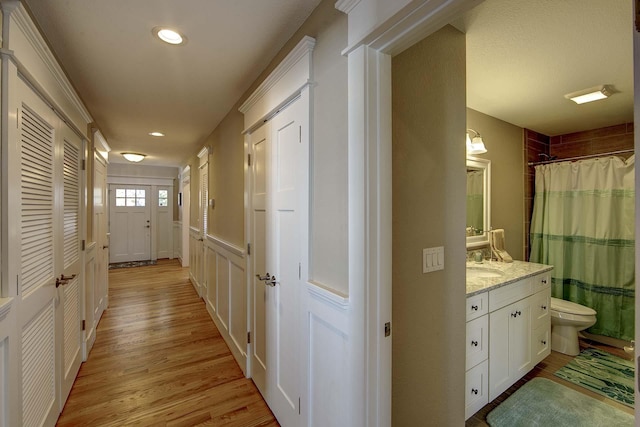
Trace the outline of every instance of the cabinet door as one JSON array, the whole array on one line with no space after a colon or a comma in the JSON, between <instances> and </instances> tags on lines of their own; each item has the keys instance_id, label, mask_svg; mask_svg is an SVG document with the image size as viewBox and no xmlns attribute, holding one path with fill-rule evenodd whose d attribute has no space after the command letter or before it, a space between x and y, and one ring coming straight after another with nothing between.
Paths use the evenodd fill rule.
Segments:
<instances>
[{"instance_id":1,"label":"cabinet door","mask_svg":"<svg viewBox=\"0 0 640 427\"><path fill-rule=\"evenodd\" d=\"M485 361L466 372L465 380L466 384L465 401L465 418L466 420L488 403L487 388L487 380L488 376L487 361Z\"/></svg>"},{"instance_id":2,"label":"cabinet door","mask_svg":"<svg viewBox=\"0 0 640 427\"><path fill-rule=\"evenodd\" d=\"M511 305L509 317L509 357L510 361L509 366L509 374L513 383L528 372L532 366L532 354L531 350L532 334L532 315L530 302L530 298L527 298Z\"/></svg>"},{"instance_id":3,"label":"cabinet door","mask_svg":"<svg viewBox=\"0 0 640 427\"><path fill-rule=\"evenodd\" d=\"M490 313L489 318L489 328L490 332L489 343L489 370L490 374L489 381L489 401L494 399L510 386L509 365L509 326L511 314L511 308L508 306Z\"/></svg>"}]
</instances>

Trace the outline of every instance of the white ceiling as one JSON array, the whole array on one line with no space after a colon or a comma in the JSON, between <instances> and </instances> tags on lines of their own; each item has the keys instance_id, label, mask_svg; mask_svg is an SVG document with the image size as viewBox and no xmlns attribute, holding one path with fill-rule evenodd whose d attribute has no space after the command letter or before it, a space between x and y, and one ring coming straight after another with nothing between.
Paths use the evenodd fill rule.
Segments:
<instances>
[{"instance_id":1,"label":"white ceiling","mask_svg":"<svg viewBox=\"0 0 640 427\"><path fill-rule=\"evenodd\" d=\"M119 154L123 151L134 151L149 154L142 164L179 166L199 149L206 138L318 4L319 0L25 0L83 100L111 146L113 162L125 162ZM188 42L183 46L169 46L152 37L152 28L161 25L174 27L187 36ZM152 130L166 133L165 138L155 138L148 135Z\"/></svg>"},{"instance_id":2,"label":"white ceiling","mask_svg":"<svg viewBox=\"0 0 640 427\"><path fill-rule=\"evenodd\" d=\"M113 149L112 162L124 162L119 153L123 151L143 152L150 156L142 164L178 166L199 149L203 142L279 50L317 5L318 0L25 0L81 96ZM487 0L453 24L467 34L467 103L470 108L550 136L633 121L632 0ZM609 84L618 92L606 100L580 105L567 100L562 95L601 84ZM151 29L159 25L173 26L186 34L189 43L180 47L165 45L152 37ZM154 138L146 134L156 130L165 132L166 138Z\"/></svg>"},{"instance_id":3,"label":"white ceiling","mask_svg":"<svg viewBox=\"0 0 640 427\"><path fill-rule=\"evenodd\" d=\"M613 125L633 121L633 25L632 0L487 0L453 24L467 34L467 103L468 107L513 124L551 136ZM564 98L566 94L602 84L611 85L617 92L608 99L580 105Z\"/></svg>"}]
</instances>

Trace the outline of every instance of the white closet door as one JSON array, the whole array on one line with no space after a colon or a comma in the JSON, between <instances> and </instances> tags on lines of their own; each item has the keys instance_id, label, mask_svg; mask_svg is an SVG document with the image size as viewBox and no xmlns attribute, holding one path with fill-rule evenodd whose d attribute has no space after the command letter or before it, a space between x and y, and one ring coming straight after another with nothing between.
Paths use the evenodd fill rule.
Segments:
<instances>
[{"instance_id":1,"label":"white closet door","mask_svg":"<svg viewBox=\"0 0 640 427\"><path fill-rule=\"evenodd\" d=\"M83 279L81 275L81 238L80 227L81 189L81 169L82 141L74 132L65 125L60 131L62 138L60 142L62 151L63 193L62 215L63 223L62 235L63 243L62 260L63 264L60 269L63 273L61 280L60 305L58 324L58 336L63 337L63 341L59 347L61 352L59 360L61 365L62 382L61 387L61 404L64 404L79 370L82 358L82 337L81 284Z\"/></svg>"},{"instance_id":2,"label":"white closet door","mask_svg":"<svg viewBox=\"0 0 640 427\"><path fill-rule=\"evenodd\" d=\"M21 205L20 246L19 312L21 372L20 392L22 397L21 426L53 425L59 413L60 406L57 388L59 373L56 361L55 323L56 313L55 232L56 220L54 190L54 147L55 135L54 128L57 118L53 113L24 83L20 82L21 104L19 112L19 124Z\"/></svg>"}]
</instances>

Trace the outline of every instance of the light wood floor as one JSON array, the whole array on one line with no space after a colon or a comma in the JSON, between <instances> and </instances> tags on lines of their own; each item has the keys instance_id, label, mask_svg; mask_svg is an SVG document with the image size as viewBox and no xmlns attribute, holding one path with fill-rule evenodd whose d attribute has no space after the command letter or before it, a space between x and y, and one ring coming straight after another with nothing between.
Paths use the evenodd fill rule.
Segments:
<instances>
[{"instance_id":1,"label":"light wood floor","mask_svg":"<svg viewBox=\"0 0 640 427\"><path fill-rule=\"evenodd\" d=\"M474 427L487 426L486 417L490 412L528 381L536 377L541 377L549 379L573 389L631 414L634 413L633 409L591 391L587 389L562 379L553 375L556 371L571 361L574 357L552 351L550 355L541 362L531 371L515 384L467 420L466 427ZM591 347L601 349L622 358L629 359L631 358L621 349L616 348L585 340L581 340L580 345L581 349Z\"/></svg>"},{"instance_id":2,"label":"light wood floor","mask_svg":"<svg viewBox=\"0 0 640 427\"><path fill-rule=\"evenodd\" d=\"M207 312L203 301L198 297L188 279L188 269L181 268L176 260L165 260L154 266L118 269L109 271L110 291L109 306L98 326L96 341L87 362L83 364L62 414L58 421L58 426L193 426L197 425L252 426L279 426L275 419L251 380L245 378Z\"/></svg>"}]
</instances>

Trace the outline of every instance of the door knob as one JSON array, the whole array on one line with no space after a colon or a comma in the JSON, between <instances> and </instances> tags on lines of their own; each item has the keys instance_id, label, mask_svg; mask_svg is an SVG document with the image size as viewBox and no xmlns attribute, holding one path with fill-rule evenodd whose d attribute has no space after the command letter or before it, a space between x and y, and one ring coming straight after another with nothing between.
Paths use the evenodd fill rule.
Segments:
<instances>
[{"instance_id":1,"label":"door knob","mask_svg":"<svg viewBox=\"0 0 640 427\"><path fill-rule=\"evenodd\" d=\"M271 279L271 281L267 281L266 283L268 286L275 287L279 282L276 281L276 277L274 276L272 276Z\"/></svg>"},{"instance_id":2,"label":"door knob","mask_svg":"<svg viewBox=\"0 0 640 427\"><path fill-rule=\"evenodd\" d=\"M271 277L269 273L267 271L266 275L261 277L260 274L256 274L256 277L261 281L267 281L271 280Z\"/></svg>"},{"instance_id":3,"label":"door knob","mask_svg":"<svg viewBox=\"0 0 640 427\"><path fill-rule=\"evenodd\" d=\"M106 249L110 247L107 245L105 245L101 248Z\"/></svg>"},{"instance_id":4,"label":"door knob","mask_svg":"<svg viewBox=\"0 0 640 427\"><path fill-rule=\"evenodd\" d=\"M60 278L56 278L55 287L57 288L61 286L61 285L63 286L67 284L68 282L68 280L61 280Z\"/></svg>"},{"instance_id":5,"label":"door knob","mask_svg":"<svg viewBox=\"0 0 640 427\"><path fill-rule=\"evenodd\" d=\"M66 276L63 274L61 274L60 279L60 280L64 281L68 281L74 279L76 276L76 274L72 274L71 276Z\"/></svg>"}]
</instances>

